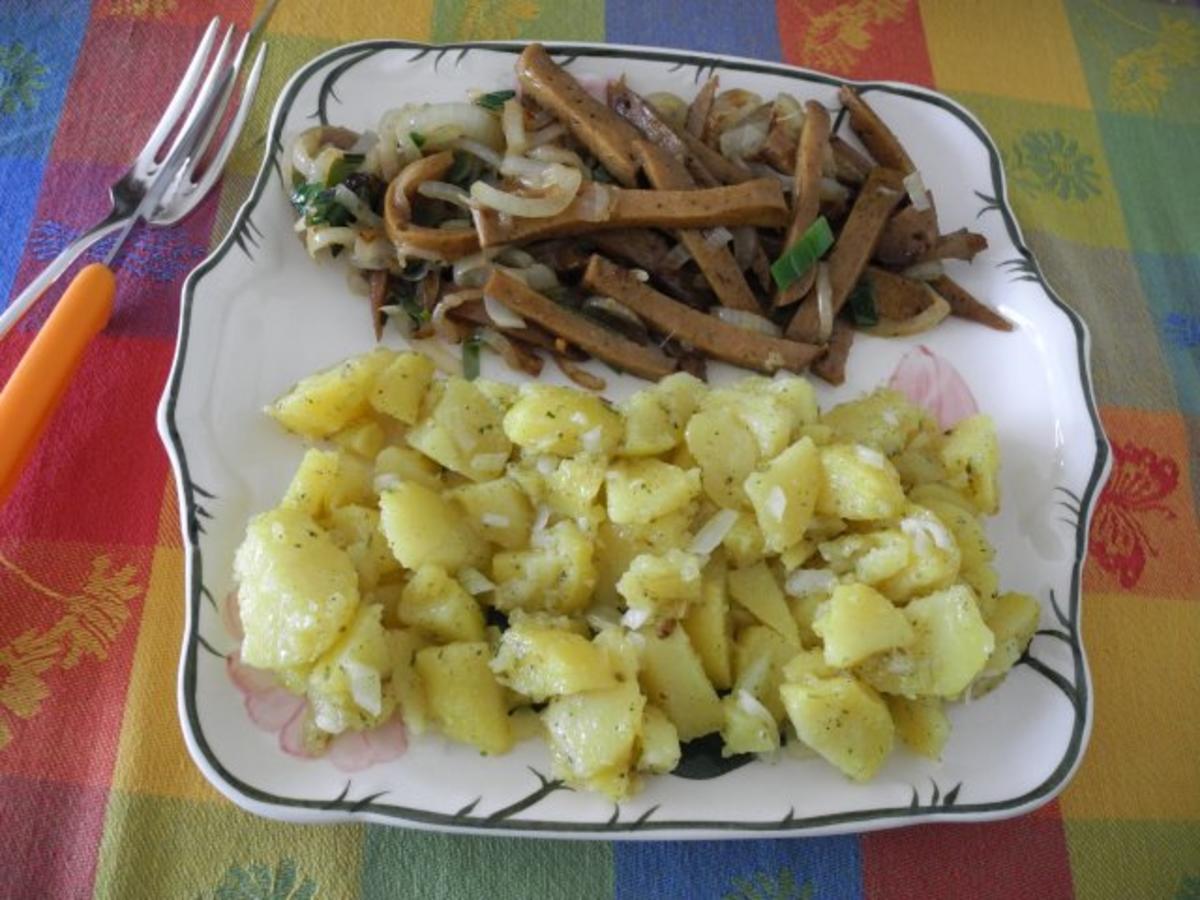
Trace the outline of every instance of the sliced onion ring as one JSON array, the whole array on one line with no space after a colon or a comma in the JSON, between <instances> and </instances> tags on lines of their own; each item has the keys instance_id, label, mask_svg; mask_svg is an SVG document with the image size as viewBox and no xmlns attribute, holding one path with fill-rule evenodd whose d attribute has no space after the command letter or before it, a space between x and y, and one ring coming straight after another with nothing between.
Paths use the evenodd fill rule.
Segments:
<instances>
[{"instance_id":1,"label":"sliced onion ring","mask_svg":"<svg viewBox=\"0 0 1200 900\"><path fill-rule=\"evenodd\" d=\"M780 327L763 316L749 311L724 307L716 307L713 311L717 318L726 323L745 330L752 331L772 337L778 337L782 334Z\"/></svg>"},{"instance_id":2,"label":"sliced onion ring","mask_svg":"<svg viewBox=\"0 0 1200 900\"><path fill-rule=\"evenodd\" d=\"M483 297L483 306L490 320L497 326L501 328L525 328L527 324L523 318L511 310L496 298L485 293Z\"/></svg>"},{"instance_id":3,"label":"sliced onion ring","mask_svg":"<svg viewBox=\"0 0 1200 900\"><path fill-rule=\"evenodd\" d=\"M914 170L903 179L903 184L908 194L913 207L918 211L925 211L931 207L928 191L918 170Z\"/></svg>"},{"instance_id":4,"label":"sliced onion ring","mask_svg":"<svg viewBox=\"0 0 1200 900\"><path fill-rule=\"evenodd\" d=\"M818 266L816 277L816 289L818 309L818 338L821 343L827 342L832 332L833 325L832 292L827 263L821 262Z\"/></svg>"},{"instance_id":5,"label":"sliced onion ring","mask_svg":"<svg viewBox=\"0 0 1200 900\"><path fill-rule=\"evenodd\" d=\"M706 556L712 553L722 542L737 521L738 513L734 510L722 509L709 518L697 532L688 549L689 553Z\"/></svg>"}]
</instances>

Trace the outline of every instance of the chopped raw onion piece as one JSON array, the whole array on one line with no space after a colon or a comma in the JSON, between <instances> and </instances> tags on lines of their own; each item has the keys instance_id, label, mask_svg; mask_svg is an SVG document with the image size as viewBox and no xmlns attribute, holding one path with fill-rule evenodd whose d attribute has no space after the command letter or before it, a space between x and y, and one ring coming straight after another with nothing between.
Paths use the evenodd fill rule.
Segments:
<instances>
[{"instance_id":1,"label":"chopped raw onion piece","mask_svg":"<svg viewBox=\"0 0 1200 900\"><path fill-rule=\"evenodd\" d=\"M337 202L350 212L355 218L357 224L371 228L378 228L382 226L382 219L356 194L344 184L340 183L334 187L334 196Z\"/></svg>"},{"instance_id":2,"label":"chopped raw onion piece","mask_svg":"<svg viewBox=\"0 0 1200 900\"><path fill-rule=\"evenodd\" d=\"M918 170L914 170L903 179L903 184L910 198L913 208L919 211L925 211L931 207L928 191Z\"/></svg>"},{"instance_id":3,"label":"chopped raw onion piece","mask_svg":"<svg viewBox=\"0 0 1200 900\"><path fill-rule=\"evenodd\" d=\"M719 149L724 156L730 159L742 160L757 154L765 144L768 136L771 114L771 107L767 105L758 108L721 134L719 141Z\"/></svg>"},{"instance_id":4,"label":"chopped raw onion piece","mask_svg":"<svg viewBox=\"0 0 1200 900\"><path fill-rule=\"evenodd\" d=\"M784 585L786 593L791 596L800 597L817 592L829 592L836 585L837 579L829 569L808 569L800 568L792 572L788 577Z\"/></svg>"},{"instance_id":5,"label":"chopped raw onion piece","mask_svg":"<svg viewBox=\"0 0 1200 900\"><path fill-rule=\"evenodd\" d=\"M503 106L501 119L504 133L507 153L518 154L524 153L528 145L528 138L524 123L524 111L520 101L514 98L506 101Z\"/></svg>"},{"instance_id":6,"label":"chopped raw onion piece","mask_svg":"<svg viewBox=\"0 0 1200 900\"><path fill-rule=\"evenodd\" d=\"M784 290L804 275L825 253L834 243L833 232L824 216L818 216L799 239L788 248L784 252L771 266L771 274L779 289Z\"/></svg>"},{"instance_id":7,"label":"chopped raw onion piece","mask_svg":"<svg viewBox=\"0 0 1200 900\"><path fill-rule=\"evenodd\" d=\"M782 333L780 327L768 319L758 314L747 311L725 307L716 307L713 311L717 318L733 326L773 337L779 337Z\"/></svg>"},{"instance_id":8,"label":"chopped raw onion piece","mask_svg":"<svg viewBox=\"0 0 1200 900\"><path fill-rule=\"evenodd\" d=\"M527 154L530 158L547 163L557 163L578 169L582 172L585 170L585 165L577 153L559 146L538 146L529 150Z\"/></svg>"},{"instance_id":9,"label":"chopped raw onion piece","mask_svg":"<svg viewBox=\"0 0 1200 900\"><path fill-rule=\"evenodd\" d=\"M551 185L549 191L541 197L528 197L502 191L481 181L474 182L471 187L471 196L477 203L517 217L542 218L554 216L566 209L574 199L582 182L582 175L579 170L556 164L548 164L547 182Z\"/></svg>"},{"instance_id":10,"label":"chopped raw onion piece","mask_svg":"<svg viewBox=\"0 0 1200 900\"><path fill-rule=\"evenodd\" d=\"M503 328L526 328L526 322L522 317L515 313L493 296L485 294L483 298L483 304L489 318L497 326Z\"/></svg>"},{"instance_id":11,"label":"chopped raw onion piece","mask_svg":"<svg viewBox=\"0 0 1200 900\"><path fill-rule=\"evenodd\" d=\"M816 285L818 312L818 335L820 343L828 340L832 332L833 325L832 292L827 263L820 263L817 270Z\"/></svg>"},{"instance_id":12,"label":"chopped raw onion piece","mask_svg":"<svg viewBox=\"0 0 1200 900\"><path fill-rule=\"evenodd\" d=\"M497 169L501 167L502 159L499 153L484 144L469 139L461 138L452 143L452 147L475 156L487 164Z\"/></svg>"},{"instance_id":13,"label":"chopped raw onion piece","mask_svg":"<svg viewBox=\"0 0 1200 900\"><path fill-rule=\"evenodd\" d=\"M733 233L723 226L717 226L708 230L705 234L705 241L707 245L715 249L724 246L733 240Z\"/></svg>"},{"instance_id":14,"label":"chopped raw onion piece","mask_svg":"<svg viewBox=\"0 0 1200 900\"><path fill-rule=\"evenodd\" d=\"M418 185L417 193L431 199L444 201L467 209L471 209L470 197L462 187L447 182L435 181L427 181Z\"/></svg>"},{"instance_id":15,"label":"chopped raw onion piece","mask_svg":"<svg viewBox=\"0 0 1200 900\"><path fill-rule=\"evenodd\" d=\"M458 579L463 588L473 596L477 596L492 590L497 586L489 578L477 569L470 567L466 567L458 571Z\"/></svg>"},{"instance_id":16,"label":"chopped raw onion piece","mask_svg":"<svg viewBox=\"0 0 1200 900\"><path fill-rule=\"evenodd\" d=\"M711 554L721 543L737 521L738 514L735 510L722 509L709 518L695 535L688 549L690 553L705 556Z\"/></svg>"},{"instance_id":17,"label":"chopped raw onion piece","mask_svg":"<svg viewBox=\"0 0 1200 900\"><path fill-rule=\"evenodd\" d=\"M378 671L362 663L354 661L343 661L342 668L349 680L351 697L359 708L373 716L379 715L382 709L381 675Z\"/></svg>"}]
</instances>

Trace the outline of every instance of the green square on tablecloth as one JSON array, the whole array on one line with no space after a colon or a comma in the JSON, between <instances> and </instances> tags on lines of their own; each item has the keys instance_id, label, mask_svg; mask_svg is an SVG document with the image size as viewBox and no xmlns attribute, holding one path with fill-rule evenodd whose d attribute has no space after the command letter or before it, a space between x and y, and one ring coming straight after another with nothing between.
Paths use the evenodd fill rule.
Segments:
<instances>
[{"instance_id":1,"label":"green square on tablecloth","mask_svg":"<svg viewBox=\"0 0 1200 900\"><path fill-rule=\"evenodd\" d=\"M1072 872L1076 898L1176 898L1187 900L1200 896L1200 825L1185 822L1076 820L1064 821L1072 863Z\"/></svg>"},{"instance_id":2,"label":"green square on tablecloth","mask_svg":"<svg viewBox=\"0 0 1200 900\"><path fill-rule=\"evenodd\" d=\"M432 38L433 42L448 42L478 40L548 39L561 40L602 41L605 35L605 15L603 2L588 0L474 0L436 0L433 13Z\"/></svg>"}]
</instances>

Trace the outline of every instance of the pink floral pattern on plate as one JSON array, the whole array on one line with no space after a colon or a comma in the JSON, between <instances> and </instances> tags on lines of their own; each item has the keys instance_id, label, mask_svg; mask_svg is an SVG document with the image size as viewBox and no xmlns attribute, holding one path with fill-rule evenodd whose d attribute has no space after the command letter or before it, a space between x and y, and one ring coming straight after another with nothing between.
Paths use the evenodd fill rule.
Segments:
<instances>
[{"instance_id":1,"label":"pink floral pattern on plate","mask_svg":"<svg viewBox=\"0 0 1200 900\"><path fill-rule=\"evenodd\" d=\"M888 380L888 386L903 393L910 401L934 415L942 429L948 429L961 420L977 413L979 409L974 396L961 375L948 361L932 352L928 347L921 345L905 354Z\"/></svg>"}]
</instances>

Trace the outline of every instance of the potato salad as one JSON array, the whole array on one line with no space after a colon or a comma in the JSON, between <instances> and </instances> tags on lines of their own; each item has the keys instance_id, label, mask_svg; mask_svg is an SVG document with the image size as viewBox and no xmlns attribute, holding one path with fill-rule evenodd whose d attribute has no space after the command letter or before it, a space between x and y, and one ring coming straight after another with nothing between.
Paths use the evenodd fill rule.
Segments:
<instances>
[{"instance_id":1,"label":"potato salad","mask_svg":"<svg viewBox=\"0 0 1200 900\"><path fill-rule=\"evenodd\" d=\"M981 518L997 512L998 445L990 418L975 415L942 432L932 417L892 390L880 390L820 413L811 385L798 376L752 377L716 389L685 373L672 374L617 405L575 387L442 377L424 354L378 349L306 378L266 410L282 426L310 444L278 506L252 518L235 560L245 664L273 672L288 689L308 699L306 742L317 753L332 736L400 719L411 737L431 730L495 756L528 738L546 741L557 778L619 799L635 792L646 775L673 771L687 742L718 733L727 756L806 748L857 782L872 779L899 741L909 751L937 759L951 733L946 706L992 690L1019 658L1037 626L1040 605L1026 594L1001 592Z\"/></svg>"}]
</instances>

